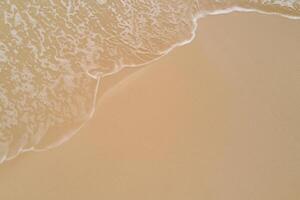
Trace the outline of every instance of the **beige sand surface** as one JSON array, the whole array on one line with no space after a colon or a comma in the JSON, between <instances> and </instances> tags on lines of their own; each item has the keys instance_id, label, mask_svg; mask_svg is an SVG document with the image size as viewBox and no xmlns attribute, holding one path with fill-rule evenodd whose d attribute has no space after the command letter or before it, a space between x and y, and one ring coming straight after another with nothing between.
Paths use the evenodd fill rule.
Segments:
<instances>
[{"instance_id":1,"label":"beige sand surface","mask_svg":"<svg viewBox=\"0 0 300 200\"><path fill-rule=\"evenodd\" d=\"M248 13L222 16L215 16L200 20L197 38L192 44L177 49L167 56L158 61L138 70L126 70L103 81L101 96L95 116L73 139L58 148L43 153L28 153L0 166L0 200L81 200L85 199L126 200L247 200L300 200L300 142L299 129L300 47L300 22L273 16L266 16Z\"/></svg>"}]
</instances>

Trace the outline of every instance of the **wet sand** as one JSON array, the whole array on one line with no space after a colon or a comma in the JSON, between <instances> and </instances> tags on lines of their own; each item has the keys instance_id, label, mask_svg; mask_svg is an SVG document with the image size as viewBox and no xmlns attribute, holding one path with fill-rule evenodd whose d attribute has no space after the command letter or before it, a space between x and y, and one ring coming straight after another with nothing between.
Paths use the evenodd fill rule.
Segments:
<instances>
[{"instance_id":1,"label":"wet sand","mask_svg":"<svg viewBox=\"0 0 300 200\"><path fill-rule=\"evenodd\" d=\"M143 199L180 200L184 199L229 200L251 199L260 200L279 200L283 199L296 200L300 198L300 141L298 121L299 117L300 57L300 22L275 16L267 16L250 13L208 17L199 21L199 29L196 39L190 44L175 50L158 61L138 69L128 69L104 79L100 89L98 106L94 118L75 136L68 142L58 148L40 153L27 153L0 166L0 199L11 200L24 199L36 200L85 199Z\"/></svg>"}]
</instances>

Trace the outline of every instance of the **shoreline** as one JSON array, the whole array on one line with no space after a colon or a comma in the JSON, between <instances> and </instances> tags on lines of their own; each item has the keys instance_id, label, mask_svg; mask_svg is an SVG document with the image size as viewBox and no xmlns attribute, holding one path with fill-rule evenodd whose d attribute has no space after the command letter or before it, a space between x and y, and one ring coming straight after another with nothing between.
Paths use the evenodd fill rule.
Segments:
<instances>
[{"instance_id":1,"label":"shoreline","mask_svg":"<svg viewBox=\"0 0 300 200\"><path fill-rule=\"evenodd\" d=\"M297 199L299 182L298 155L299 147L296 106L300 97L294 92L297 88L297 68L300 62L300 58L296 57L300 42L300 28L296 22L276 16L264 16L252 13L233 13L228 15L214 16L200 19L196 38L192 43L176 49L166 56L142 68L125 69L113 76L105 77L100 85L100 97L95 115L71 140L57 148L39 153L26 153L13 160L0 165L0 186L2 190L0 198L7 199L81 199L85 198L124 199L209 199L216 200L249 198L271 200L283 199L289 195L289 200Z\"/></svg>"}]
</instances>

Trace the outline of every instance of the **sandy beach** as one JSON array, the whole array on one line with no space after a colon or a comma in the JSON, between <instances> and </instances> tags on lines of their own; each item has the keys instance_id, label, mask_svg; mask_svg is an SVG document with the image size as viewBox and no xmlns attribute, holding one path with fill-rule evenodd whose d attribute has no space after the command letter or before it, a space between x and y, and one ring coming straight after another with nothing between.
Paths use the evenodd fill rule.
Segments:
<instances>
[{"instance_id":1,"label":"sandy beach","mask_svg":"<svg viewBox=\"0 0 300 200\"><path fill-rule=\"evenodd\" d=\"M300 47L300 22L276 16L248 13L234 13L227 15L212 16L200 19L196 38L192 43L176 49L159 60L140 68L124 70L117 74L104 78L100 87L99 98L96 111L92 119L69 141L57 148L48 151L36 153L26 153L13 160L0 164L0 199L7 200L54 200L67 199L80 200L84 199L127 200L240 200L244 199L263 200L300 200L300 142L299 129Z\"/></svg>"}]
</instances>

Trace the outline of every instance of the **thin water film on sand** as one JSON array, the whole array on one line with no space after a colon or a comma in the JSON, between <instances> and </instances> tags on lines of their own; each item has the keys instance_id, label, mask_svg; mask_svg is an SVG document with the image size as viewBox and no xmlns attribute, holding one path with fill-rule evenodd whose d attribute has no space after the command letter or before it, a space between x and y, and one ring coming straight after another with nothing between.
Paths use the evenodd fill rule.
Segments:
<instances>
[{"instance_id":1,"label":"thin water film on sand","mask_svg":"<svg viewBox=\"0 0 300 200\"><path fill-rule=\"evenodd\" d=\"M193 39L195 32L197 19L213 14L219 14L237 11L252 11L277 14L294 19L300 18L300 0L243 0L239 1L227 0L96 0L52 0L46 1L26 0L22 1L12 0L0 1L0 27L1 31L0 38L0 163L13 158L21 152L32 150L43 150L60 144L67 140L91 117L95 107L96 95L101 78L117 72L125 67L133 67L148 63L166 54L175 47L188 43Z\"/></svg>"}]
</instances>

